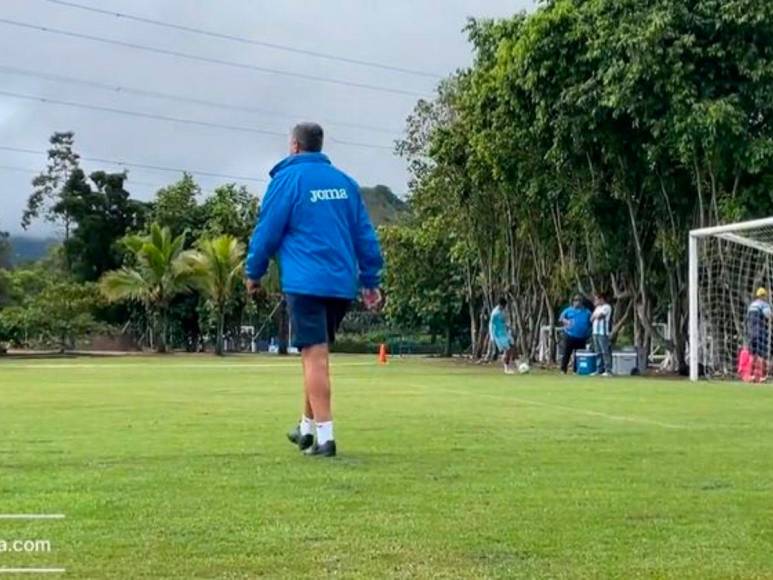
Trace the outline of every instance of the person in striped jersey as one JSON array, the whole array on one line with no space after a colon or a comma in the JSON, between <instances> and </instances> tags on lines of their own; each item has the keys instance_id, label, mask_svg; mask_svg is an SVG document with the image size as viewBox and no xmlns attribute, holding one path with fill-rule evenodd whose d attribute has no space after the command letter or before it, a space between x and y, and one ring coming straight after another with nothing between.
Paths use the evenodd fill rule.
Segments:
<instances>
[{"instance_id":1,"label":"person in striped jersey","mask_svg":"<svg viewBox=\"0 0 773 580\"><path fill-rule=\"evenodd\" d=\"M599 355L598 366L598 372L603 376L611 376L612 372L612 351L611 342L612 320L612 307L607 301L606 296L602 293L597 293L594 298L594 303L595 307L591 316L593 345L594 351Z\"/></svg>"}]
</instances>

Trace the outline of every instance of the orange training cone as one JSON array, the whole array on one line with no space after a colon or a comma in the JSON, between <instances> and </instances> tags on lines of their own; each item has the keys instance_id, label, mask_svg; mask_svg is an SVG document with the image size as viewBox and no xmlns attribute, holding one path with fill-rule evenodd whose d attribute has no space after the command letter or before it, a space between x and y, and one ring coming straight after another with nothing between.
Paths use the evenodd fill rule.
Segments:
<instances>
[{"instance_id":1,"label":"orange training cone","mask_svg":"<svg viewBox=\"0 0 773 580\"><path fill-rule=\"evenodd\" d=\"M380 346L379 353L379 363L382 364L387 364L388 360L387 350L386 346L383 342Z\"/></svg>"}]
</instances>

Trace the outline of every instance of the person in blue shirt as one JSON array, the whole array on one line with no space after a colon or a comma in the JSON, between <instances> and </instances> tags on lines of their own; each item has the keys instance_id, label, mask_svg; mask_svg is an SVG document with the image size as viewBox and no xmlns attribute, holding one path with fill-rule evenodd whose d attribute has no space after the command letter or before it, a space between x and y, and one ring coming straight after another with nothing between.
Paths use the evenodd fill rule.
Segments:
<instances>
[{"instance_id":1,"label":"person in blue shirt","mask_svg":"<svg viewBox=\"0 0 773 580\"><path fill-rule=\"evenodd\" d=\"M769 356L769 324L773 314L768 298L768 293L765 288L761 287L755 291L755 298L748 307L746 315L746 336L750 352L752 356L752 379L757 382L766 382L768 374L767 363Z\"/></svg>"},{"instance_id":2,"label":"person in blue shirt","mask_svg":"<svg viewBox=\"0 0 773 580\"><path fill-rule=\"evenodd\" d=\"M576 350L582 350L586 348L587 342L591 328L591 311L584 305L583 296L577 295L573 298L572 305L566 308L560 315L559 320L564 330L564 346L561 364L561 371L564 375L567 373L569 361Z\"/></svg>"},{"instance_id":3,"label":"person in blue shirt","mask_svg":"<svg viewBox=\"0 0 773 580\"><path fill-rule=\"evenodd\" d=\"M293 345L301 351L304 376L305 408L298 425L287 437L307 455L334 456L336 452L331 407L331 390L329 374L329 347L348 308L360 289L365 307L376 309L381 302L380 285L383 262L380 245L362 199L358 184L350 177L332 165L328 157L321 153L324 139L323 129L317 123L302 123L293 128L290 139L290 154L270 171L271 180L261 206L260 216L250 242L245 267L248 291L255 294L273 256L278 257L282 290L285 294L293 330Z\"/></svg>"},{"instance_id":4,"label":"person in blue shirt","mask_svg":"<svg viewBox=\"0 0 773 580\"><path fill-rule=\"evenodd\" d=\"M492 311L489 324L489 331L490 339L495 345L498 350L503 353L504 373L510 375L515 373L511 366L511 362L514 354L515 344L512 332L507 322L507 298L501 297L497 305Z\"/></svg>"}]
</instances>

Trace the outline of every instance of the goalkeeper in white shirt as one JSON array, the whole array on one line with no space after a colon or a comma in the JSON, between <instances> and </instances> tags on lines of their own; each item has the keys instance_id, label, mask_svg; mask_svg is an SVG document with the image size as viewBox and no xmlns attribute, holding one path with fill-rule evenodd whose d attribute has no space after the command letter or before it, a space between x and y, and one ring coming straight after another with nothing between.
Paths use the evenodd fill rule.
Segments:
<instances>
[{"instance_id":1,"label":"goalkeeper in white shirt","mask_svg":"<svg viewBox=\"0 0 773 580\"><path fill-rule=\"evenodd\" d=\"M611 376L612 366L612 350L611 341L612 319L612 306L607 302L606 297L603 293L597 293L594 298L594 302L595 308L591 316L593 345L594 351L599 355L598 366L598 372L603 376Z\"/></svg>"}]
</instances>

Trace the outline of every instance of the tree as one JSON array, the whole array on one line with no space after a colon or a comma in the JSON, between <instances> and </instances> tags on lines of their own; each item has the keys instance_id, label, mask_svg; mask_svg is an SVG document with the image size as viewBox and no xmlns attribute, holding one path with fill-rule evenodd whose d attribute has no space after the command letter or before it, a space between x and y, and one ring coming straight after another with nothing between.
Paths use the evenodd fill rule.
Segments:
<instances>
[{"instance_id":1,"label":"tree","mask_svg":"<svg viewBox=\"0 0 773 580\"><path fill-rule=\"evenodd\" d=\"M406 139L397 146L411 170L411 205L418 224L440 219L457 237L453 253L464 278L473 342L483 343L485 315L495 294L509 294L523 352L535 352L542 326L554 327L555 312L571 291L611 290L617 303L616 331L627 325L636 345L646 351L653 340L665 344L677 366L684 357L686 338L686 234L692 226L770 214L773 161L772 89L773 85L773 8L766 2L699 0L678 3L641 0L553 0L545 3L533 13L500 20L470 21L467 31L476 53L472 67L441 83L434 102L420 101L408 121ZM655 320L674 320L671 341L660 335Z\"/></svg>"},{"instance_id":2,"label":"tree","mask_svg":"<svg viewBox=\"0 0 773 580\"><path fill-rule=\"evenodd\" d=\"M176 295L188 292L194 285L195 277L184 255L184 234L173 237L169 228L153 224L148 236L129 236L124 242L133 259L133 264L107 273L100 278L99 287L106 299L111 302L132 301L139 303L144 307L151 325L152 336L156 336L156 349L160 354L167 351L169 305Z\"/></svg>"},{"instance_id":3,"label":"tree","mask_svg":"<svg viewBox=\"0 0 773 580\"><path fill-rule=\"evenodd\" d=\"M11 267L12 247L10 241L10 235L6 232L0 231L0 269L10 269Z\"/></svg>"},{"instance_id":4,"label":"tree","mask_svg":"<svg viewBox=\"0 0 773 580\"><path fill-rule=\"evenodd\" d=\"M201 189L190 174L184 173L180 180L173 184L159 190L152 205L152 212L151 217L153 222L163 228L168 228L174 237L187 233L192 235L202 230L202 214L196 198L201 194ZM192 244L192 239L186 241L186 245Z\"/></svg>"},{"instance_id":5,"label":"tree","mask_svg":"<svg viewBox=\"0 0 773 580\"><path fill-rule=\"evenodd\" d=\"M248 191L246 187L230 183L216 188L211 196L207 198L201 207L201 214L203 225L201 234L209 236L231 235L238 240L247 240L255 226L257 220L259 204L259 198Z\"/></svg>"},{"instance_id":6,"label":"tree","mask_svg":"<svg viewBox=\"0 0 773 580\"><path fill-rule=\"evenodd\" d=\"M78 167L79 155L74 152L74 132L55 132L49 139L51 147L48 151L48 163L45 171L33 179L32 184L34 189L28 200L21 222L24 229L28 228L32 221L42 215L46 220L56 223L61 223L64 227L64 239L66 243L69 239L72 219L66 208L68 192L64 187L73 173Z\"/></svg>"},{"instance_id":7,"label":"tree","mask_svg":"<svg viewBox=\"0 0 773 580\"><path fill-rule=\"evenodd\" d=\"M52 283L45 287L41 293L37 295L27 309L30 315L33 331L49 337L57 343L61 352L74 348L77 339L99 328L94 316L94 310L98 306L100 296L93 284L82 284L74 282L60 280Z\"/></svg>"},{"instance_id":8,"label":"tree","mask_svg":"<svg viewBox=\"0 0 773 580\"><path fill-rule=\"evenodd\" d=\"M68 193L63 203L74 224L71 238L65 242L65 250L74 275L78 280L95 281L105 272L117 268L121 261L121 252L118 241L130 232L139 230L143 227L147 211L146 204L132 199L124 187L126 173L107 173L100 171L92 173L90 178L96 189L91 188L80 169L75 169L64 188Z\"/></svg>"},{"instance_id":9,"label":"tree","mask_svg":"<svg viewBox=\"0 0 773 580\"><path fill-rule=\"evenodd\" d=\"M100 328L94 314L100 305L100 297L94 285L78 283L68 279L57 257L53 256L34 264L9 271L0 269L0 285L3 289L0 299L0 341L9 341L17 345L42 344L54 344L62 351L75 347L77 339Z\"/></svg>"},{"instance_id":10,"label":"tree","mask_svg":"<svg viewBox=\"0 0 773 580\"><path fill-rule=\"evenodd\" d=\"M216 354L220 356L224 355L224 336L226 316L229 306L238 290L242 288L244 251L244 245L234 237L226 234L213 239L205 239L199 242L197 251L189 253L186 258L195 278L197 286L206 298L215 315L217 332L216 345Z\"/></svg>"},{"instance_id":11,"label":"tree","mask_svg":"<svg viewBox=\"0 0 773 580\"><path fill-rule=\"evenodd\" d=\"M386 226L381 228L380 233L387 264L384 283L387 299L385 310L388 319L396 325L410 328L425 327L433 334L443 334L446 338L445 355L450 357L456 324L462 312L463 296L463 283L461 274L452 257L453 234L448 235L440 221L428 221L418 227L400 226Z\"/></svg>"}]
</instances>

